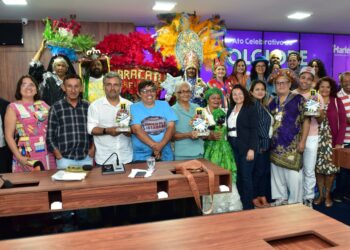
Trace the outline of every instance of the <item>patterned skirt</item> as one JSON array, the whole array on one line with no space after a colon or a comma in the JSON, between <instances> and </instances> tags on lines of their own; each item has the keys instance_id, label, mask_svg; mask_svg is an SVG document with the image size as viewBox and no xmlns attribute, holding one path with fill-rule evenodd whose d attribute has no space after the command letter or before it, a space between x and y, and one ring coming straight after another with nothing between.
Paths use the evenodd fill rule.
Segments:
<instances>
[{"instance_id":1,"label":"patterned skirt","mask_svg":"<svg viewBox=\"0 0 350 250\"><path fill-rule=\"evenodd\" d=\"M318 148L316 165L315 169L317 174L330 175L337 173L339 169L333 164L332 159L333 154L332 145L332 137L330 128L327 117L325 117L319 127L319 143Z\"/></svg>"}]
</instances>

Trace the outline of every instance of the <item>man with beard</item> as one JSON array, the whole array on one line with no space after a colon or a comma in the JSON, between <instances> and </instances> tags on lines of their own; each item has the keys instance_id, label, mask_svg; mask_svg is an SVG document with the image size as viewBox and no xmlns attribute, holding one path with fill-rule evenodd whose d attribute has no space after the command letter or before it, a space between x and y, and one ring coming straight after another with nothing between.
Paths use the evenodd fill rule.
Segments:
<instances>
[{"instance_id":1,"label":"man with beard","mask_svg":"<svg viewBox=\"0 0 350 250\"><path fill-rule=\"evenodd\" d=\"M268 71L270 75L274 69L278 69L281 68L281 63L282 55L282 51L278 50L280 49L276 49L272 51L271 50L269 57L269 66Z\"/></svg>"},{"instance_id":2,"label":"man with beard","mask_svg":"<svg viewBox=\"0 0 350 250\"><path fill-rule=\"evenodd\" d=\"M105 94L103 84L103 75L107 73L109 70L108 64L108 60L105 56L101 56L100 54L93 53L93 56L89 57L82 58L81 66L86 69L85 73L83 77L84 85L84 93L83 95L85 100L89 101L91 103L96 100L106 95ZM94 49L93 52L97 52Z\"/></svg>"},{"instance_id":3,"label":"man with beard","mask_svg":"<svg viewBox=\"0 0 350 250\"><path fill-rule=\"evenodd\" d=\"M98 165L102 165L112 153L117 153L120 162L125 164L131 162L133 154L131 142L130 133L124 132L117 132L116 125L116 117L118 112L121 108L121 104L125 104L125 108L129 110L132 103L128 100L121 97L120 95L122 83L121 77L116 73L111 71L103 77L103 86L105 95L90 104L88 112L88 133L93 135L96 149L95 160Z\"/></svg>"}]
</instances>

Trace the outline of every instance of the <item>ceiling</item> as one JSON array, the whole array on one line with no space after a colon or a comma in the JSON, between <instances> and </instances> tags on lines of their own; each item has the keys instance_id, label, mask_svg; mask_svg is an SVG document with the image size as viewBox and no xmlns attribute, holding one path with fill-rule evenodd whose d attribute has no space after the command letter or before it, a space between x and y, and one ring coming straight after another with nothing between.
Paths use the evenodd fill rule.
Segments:
<instances>
[{"instance_id":1,"label":"ceiling","mask_svg":"<svg viewBox=\"0 0 350 250\"><path fill-rule=\"evenodd\" d=\"M350 0L177 0L177 5L172 12L188 12L192 13L194 11L204 19L210 17L214 14L218 14L225 20L227 28L233 29L275 31L315 32L320 33L331 33L350 34ZM131 22L138 26L151 26L157 24L156 13L152 9L155 0L128 0L124 1L112 0L100 0L96 1L80 0L27 0L29 5L23 6L9 7L0 2L0 20L20 20L24 17L30 20L39 20L48 16L54 18L67 17L71 14L76 14L78 21ZM306 11L314 13L310 18L300 21L287 19L285 16L296 11Z\"/></svg>"}]
</instances>

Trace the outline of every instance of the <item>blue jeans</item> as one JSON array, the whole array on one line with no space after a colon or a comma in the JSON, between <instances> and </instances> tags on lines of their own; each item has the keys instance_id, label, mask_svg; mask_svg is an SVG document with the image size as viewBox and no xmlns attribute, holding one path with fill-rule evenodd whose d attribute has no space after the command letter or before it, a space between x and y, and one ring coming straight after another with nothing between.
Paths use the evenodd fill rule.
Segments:
<instances>
[{"instance_id":1,"label":"blue jeans","mask_svg":"<svg viewBox=\"0 0 350 250\"><path fill-rule=\"evenodd\" d=\"M238 148L237 141L237 137L227 137L233 150L234 154L235 161L237 166L237 187L241 200L244 210L253 209L254 207L252 203L253 198L253 178L254 160L250 161L246 161L247 152L240 152Z\"/></svg>"},{"instance_id":2,"label":"blue jeans","mask_svg":"<svg viewBox=\"0 0 350 250\"><path fill-rule=\"evenodd\" d=\"M254 198L264 196L268 198L270 196L269 194L269 190L271 190L270 177L270 153L271 152L267 151L266 152L258 153L255 154L255 162L253 170L253 182L254 194Z\"/></svg>"},{"instance_id":3,"label":"blue jeans","mask_svg":"<svg viewBox=\"0 0 350 250\"><path fill-rule=\"evenodd\" d=\"M73 160L66 158L62 158L59 160L56 159L57 170L58 169L65 169L69 166L78 166L89 165L93 165L93 159L91 158L87 155L84 159L80 160Z\"/></svg>"}]
</instances>

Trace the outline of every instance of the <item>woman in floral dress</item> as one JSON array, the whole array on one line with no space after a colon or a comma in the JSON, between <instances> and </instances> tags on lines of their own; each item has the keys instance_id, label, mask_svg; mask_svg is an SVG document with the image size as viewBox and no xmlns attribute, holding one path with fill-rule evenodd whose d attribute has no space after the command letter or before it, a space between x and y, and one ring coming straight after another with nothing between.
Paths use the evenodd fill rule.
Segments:
<instances>
[{"instance_id":1,"label":"woman in floral dress","mask_svg":"<svg viewBox=\"0 0 350 250\"><path fill-rule=\"evenodd\" d=\"M337 96L337 90L336 83L331 77L322 77L317 83L316 88L324 99L324 111L326 115L319 127L319 142L317 158L315 170L316 170L316 180L319 192L319 197L313 201L315 205L320 205L325 197L325 206L330 208L333 204L331 196L331 190L335 176L339 169L332 163L333 147L338 148L342 147L345 135L346 125L346 114L344 106L341 100Z\"/></svg>"}]
</instances>

